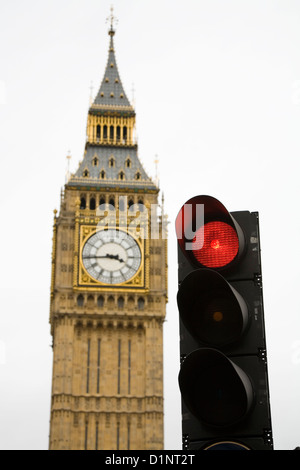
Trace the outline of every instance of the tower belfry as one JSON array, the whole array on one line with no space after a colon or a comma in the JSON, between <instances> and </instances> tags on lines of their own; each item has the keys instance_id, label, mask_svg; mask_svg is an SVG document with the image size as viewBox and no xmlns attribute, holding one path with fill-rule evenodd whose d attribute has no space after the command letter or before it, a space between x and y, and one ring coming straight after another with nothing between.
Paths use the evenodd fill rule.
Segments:
<instances>
[{"instance_id":1,"label":"tower belfry","mask_svg":"<svg viewBox=\"0 0 300 470\"><path fill-rule=\"evenodd\" d=\"M75 174L69 176L62 193L60 212L55 211L53 240L50 321L53 338L53 369L50 438L50 449L73 450L120 450L163 449L163 328L167 299L167 242L163 225L165 218L158 214L158 186L147 174L140 161L134 136L136 114L123 88L116 61L114 41L115 18L112 11L110 20L108 58L104 75L95 99L91 101L87 121L87 135L83 158Z\"/></svg>"}]
</instances>

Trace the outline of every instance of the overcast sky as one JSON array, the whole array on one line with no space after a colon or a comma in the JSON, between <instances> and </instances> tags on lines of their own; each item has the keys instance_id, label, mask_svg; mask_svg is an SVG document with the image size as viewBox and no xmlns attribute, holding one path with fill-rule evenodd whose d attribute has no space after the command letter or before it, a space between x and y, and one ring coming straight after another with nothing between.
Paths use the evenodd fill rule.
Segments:
<instances>
[{"instance_id":1,"label":"overcast sky","mask_svg":"<svg viewBox=\"0 0 300 470\"><path fill-rule=\"evenodd\" d=\"M128 97L132 99L134 89L140 157L147 172L155 177L154 160L158 154L160 183L170 221L169 250L169 301L165 326L165 448L181 449L180 398L177 381L179 367L177 293L177 262L174 220L182 204L193 195L206 194L219 198L230 211L241 210L260 211L260 220L268 359L274 441L276 449L291 449L300 444L299 430L300 410L300 307L299 303L300 263L299 163L300 155L300 1L292 0L114 0L115 12L119 20L115 41L116 56L122 81ZM50 331L48 322L52 237L53 209L58 208L60 189L64 185L68 151L72 154L71 168L74 172L83 155L91 81L97 93L106 65L109 40L105 20L110 12L111 0L0 0L0 117L1 207L0 358L0 449L48 449L52 356Z\"/></svg>"}]
</instances>

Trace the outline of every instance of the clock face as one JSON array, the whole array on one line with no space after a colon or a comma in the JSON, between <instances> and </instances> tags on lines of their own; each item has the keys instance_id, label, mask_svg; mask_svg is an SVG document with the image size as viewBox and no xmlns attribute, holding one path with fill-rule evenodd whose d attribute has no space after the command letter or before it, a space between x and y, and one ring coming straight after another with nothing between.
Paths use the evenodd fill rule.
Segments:
<instances>
[{"instance_id":1,"label":"clock face","mask_svg":"<svg viewBox=\"0 0 300 470\"><path fill-rule=\"evenodd\" d=\"M120 284L128 281L136 274L140 267L141 263L141 251L138 244L132 236L125 232L113 229L99 231L90 237L84 246L82 253L82 261L85 268L89 275L96 281L106 284Z\"/></svg>"}]
</instances>

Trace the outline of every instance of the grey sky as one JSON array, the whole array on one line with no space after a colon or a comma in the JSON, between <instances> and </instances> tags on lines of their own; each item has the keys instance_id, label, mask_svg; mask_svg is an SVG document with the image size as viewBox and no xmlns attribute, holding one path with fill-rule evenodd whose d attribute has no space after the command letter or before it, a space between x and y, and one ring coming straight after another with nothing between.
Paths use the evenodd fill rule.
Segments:
<instances>
[{"instance_id":1,"label":"grey sky","mask_svg":"<svg viewBox=\"0 0 300 470\"><path fill-rule=\"evenodd\" d=\"M260 211L264 293L273 430L276 449L291 449L300 444L298 424L300 416L300 309L298 299L300 272L299 158L300 154L300 3L296 0L142 0L114 0L118 22L115 45L119 71L127 95L131 100L134 83L140 157L149 175L155 176L155 154L160 159L159 176L170 221L169 262L169 300L165 330L165 447L178 450L181 446L180 401L177 380L179 366L178 337L176 241L173 222L182 204L195 194L208 194L220 199L229 210ZM96 94L101 83L107 59L109 39L105 19L110 13L111 0L47 0L9 1L0 0L0 149L2 172L0 205L2 219L1 242L0 391L0 447L4 449L46 449L48 445L51 381L51 340L48 323L53 209L58 208L60 190L64 183L67 152L72 151L71 171L75 171L83 155L91 80Z\"/></svg>"}]
</instances>

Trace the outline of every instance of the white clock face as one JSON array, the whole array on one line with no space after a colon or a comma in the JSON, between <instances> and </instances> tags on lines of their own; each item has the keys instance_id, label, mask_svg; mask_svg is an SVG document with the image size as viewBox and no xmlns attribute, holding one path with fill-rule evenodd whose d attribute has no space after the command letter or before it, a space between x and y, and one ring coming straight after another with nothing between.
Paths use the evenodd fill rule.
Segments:
<instances>
[{"instance_id":1,"label":"white clock face","mask_svg":"<svg viewBox=\"0 0 300 470\"><path fill-rule=\"evenodd\" d=\"M138 244L132 236L125 232L113 229L109 229L100 231L91 236L86 243L82 252L82 261L86 270L93 279L105 284L121 284L131 279L136 274L140 267L141 263L141 251Z\"/></svg>"}]
</instances>

